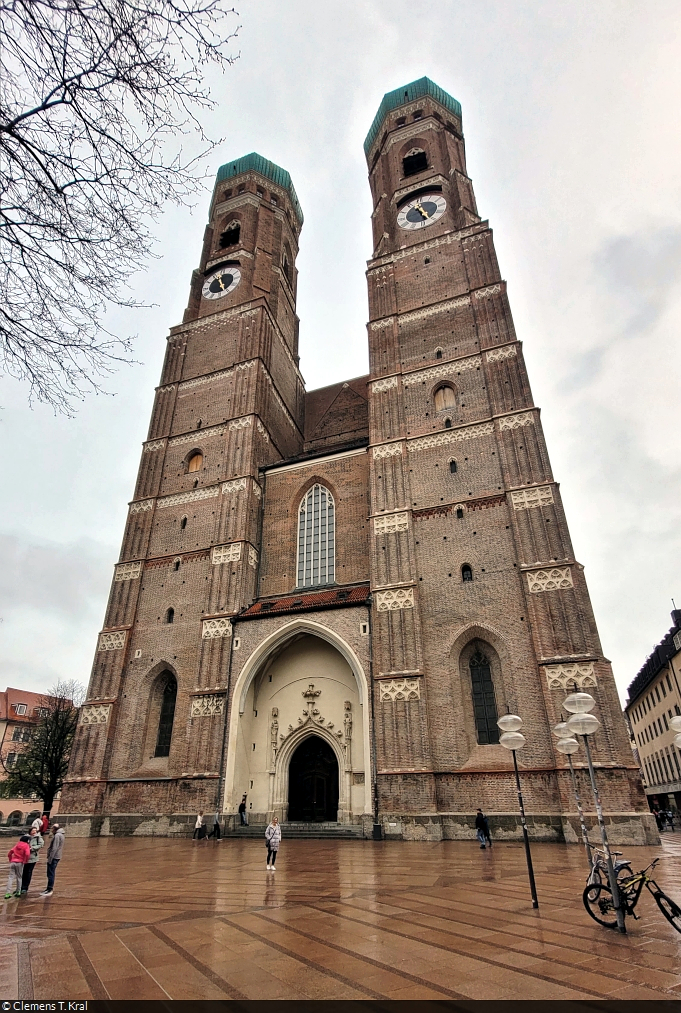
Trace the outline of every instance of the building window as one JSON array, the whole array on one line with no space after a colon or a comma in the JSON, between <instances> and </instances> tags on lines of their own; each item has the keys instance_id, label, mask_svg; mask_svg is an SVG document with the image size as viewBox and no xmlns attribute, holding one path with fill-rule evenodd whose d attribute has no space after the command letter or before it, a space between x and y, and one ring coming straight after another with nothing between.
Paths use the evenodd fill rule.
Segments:
<instances>
[{"instance_id":1,"label":"building window","mask_svg":"<svg viewBox=\"0 0 681 1013\"><path fill-rule=\"evenodd\" d=\"M406 177L413 175L428 168L428 162L426 153L422 149L414 148L409 151L403 160L403 175Z\"/></svg>"},{"instance_id":2,"label":"building window","mask_svg":"<svg viewBox=\"0 0 681 1013\"><path fill-rule=\"evenodd\" d=\"M435 409L437 412L453 408L457 405L453 388L448 385L441 385L435 392L434 397Z\"/></svg>"},{"instance_id":3,"label":"building window","mask_svg":"<svg viewBox=\"0 0 681 1013\"><path fill-rule=\"evenodd\" d=\"M12 741L19 742L26 742L30 741L31 735L31 730L27 728L15 727L13 731L12 737Z\"/></svg>"},{"instance_id":4,"label":"building window","mask_svg":"<svg viewBox=\"0 0 681 1013\"><path fill-rule=\"evenodd\" d=\"M235 221L229 223L226 230L220 235L220 248L224 249L237 244L240 238L240 224Z\"/></svg>"},{"instance_id":5,"label":"building window","mask_svg":"<svg viewBox=\"0 0 681 1013\"><path fill-rule=\"evenodd\" d=\"M459 507L456 510L456 515L457 519L461 519L464 517L464 513L463 508Z\"/></svg>"},{"instance_id":6,"label":"building window","mask_svg":"<svg viewBox=\"0 0 681 1013\"><path fill-rule=\"evenodd\" d=\"M190 473L199 471L203 464L203 454L199 451L195 451L189 458L187 464L187 471Z\"/></svg>"},{"instance_id":7,"label":"building window","mask_svg":"<svg viewBox=\"0 0 681 1013\"><path fill-rule=\"evenodd\" d=\"M6 767L11 768L16 764L17 754L16 752L8 752L6 760Z\"/></svg>"},{"instance_id":8,"label":"building window","mask_svg":"<svg viewBox=\"0 0 681 1013\"><path fill-rule=\"evenodd\" d=\"M181 525L180 526L182 530L186 529L188 517L184 516L181 521Z\"/></svg>"},{"instance_id":9,"label":"building window","mask_svg":"<svg viewBox=\"0 0 681 1013\"><path fill-rule=\"evenodd\" d=\"M471 566L468 564L464 564L461 568L462 582L473 582L473 574Z\"/></svg>"},{"instance_id":10,"label":"building window","mask_svg":"<svg viewBox=\"0 0 681 1013\"><path fill-rule=\"evenodd\" d=\"M443 355L442 349L438 348L436 351L435 356L436 359L442 359Z\"/></svg>"},{"instance_id":11,"label":"building window","mask_svg":"<svg viewBox=\"0 0 681 1013\"><path fill-rule=\"evenodd\" d=\"M18 703L14 705L15 713L20 716L23 716L27 714L27 705L24 703Z\"/></svg>"},{"instance_id":12,"label":"building window","mask_svg":"<svg viewBox=\"0 0 681 1013\"><path fill-rule=\"evenodd\" d=\"M165 620L167 624L172 624L174 621L174 609L170 606L167 610Z\"/></svg>"},{"instance_id":13,"label":"building window","mask_svg":"<svg viewBox=\"0 0 681 1013\"><path fill-rule=\"evenodd\" d=\"M323 485L315 484L307 493L300 504L298 528L298 551L297 586L321 585L335 582L335 508L333 496Z\"/></svg>"},{"instance_id":14,"label":"building window","mask_svg":"<svg viewBox=\"0 0 681 1013\"><path fill-rule=\"evenodd\" d=\"M457 471L457 464L456 460L452 459L449 463L449 469L451 474L455 474Z\"/></svg>"},{"instance_id":15,"label":"building window","mask_svg":"<svg viewBox=\"0 0 681 1013\"><path fill-rule=\"evenodd\" d=\"M168 678L163 690L155 757L169 757L177 692L177 681L171 674Z\"/></svg>"},{"instance_id":16,"label":"building window","mask_svg":"<svg viewBox=\"0 0 681 1013\"><path fill-rule=\"evenodd\" d=\"M478 744L488 744L499 743L499 733L497 725L497 711L489 659L477 648L469 663L471 679L473 706Z\"/></svg>"}]
</instances>

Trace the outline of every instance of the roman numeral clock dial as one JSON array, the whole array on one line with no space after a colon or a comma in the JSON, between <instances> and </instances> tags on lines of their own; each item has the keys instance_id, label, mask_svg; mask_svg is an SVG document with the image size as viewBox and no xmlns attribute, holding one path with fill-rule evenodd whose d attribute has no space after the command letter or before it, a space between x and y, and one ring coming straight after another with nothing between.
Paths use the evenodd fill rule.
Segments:
<instances>
[{"instance_id":1,"label":"roman numeral clock dial","mask_svg":"<svg viewBox=\"0 0 681 1013\"><path fill-rule=\"evenodd\" d=\"M414 230L424 228L432 224L442 217L446 209L446 202L442 194L427 194L413 199L400 210L397 219L398 226L406 230Z\"/></svg>"},{"instance_id":2,"label":"roman numeral clock dial","mask_svg":"<svg viewBox=\"0 0 681 1013\"><path fill-rule=\"evenodd\" d=\"M203 296L208 299L219 299L233 291L237 286L241 279L241 273L238 267L232 265L218 269L205 280L202 291Z\"/></svg>"}]
</instances>

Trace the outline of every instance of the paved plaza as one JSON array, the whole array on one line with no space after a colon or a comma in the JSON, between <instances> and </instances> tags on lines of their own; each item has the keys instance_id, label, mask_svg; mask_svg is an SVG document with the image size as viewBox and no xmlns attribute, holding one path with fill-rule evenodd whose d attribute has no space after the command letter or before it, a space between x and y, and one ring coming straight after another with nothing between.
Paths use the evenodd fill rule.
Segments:
<instances>
[{"instance_id":1,"label":"paved plaza","mask_svg":"<svg viewBox=\"0 0 681 1013\"><path fill-rule=\"evenodd\" d=\"M276 873L266 873L264 845L251 839L198 842L140 837L123 839L67 839L53 897L41 900L46 864L40 861L29 898L3 902L0 956L0 998L5 999L367 999L572 999L678 999L681 995L681 938L662 917L648 893L639 904L640 921L627 920L627 937L600 927L588 917L580 902L586 871L583 850L578 846L533 845L540 908L532 910L522 845L498 842L491 851L481 851L474 842L283 841ZM681 899L681 833L664 835L661 847L625 849L636 871L661 853L659 882L674 898Z\"/></svg>"}]
</instances>

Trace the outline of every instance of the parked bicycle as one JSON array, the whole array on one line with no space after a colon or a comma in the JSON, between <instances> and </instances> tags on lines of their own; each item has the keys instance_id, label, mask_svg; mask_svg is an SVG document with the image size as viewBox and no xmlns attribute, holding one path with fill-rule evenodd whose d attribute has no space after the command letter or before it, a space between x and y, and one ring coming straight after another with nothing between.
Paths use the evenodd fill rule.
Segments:
<instances>
[{"instance_id":1,"label":"parked bicycle","mask_svg":"<svg viewBox=\"0 0 681 1013\"><path fill-rule=\"evenodd\" d=\"M681 907L665 894L654 880L651 874L660 860L659 856L647 868L636 874L624 879L618 880L621 908L624 915L631 915L634 919L638 919L635 910L645 885L654 898L660 910L669 923L681 934ZM583 903L590 916L604 927L617 928L617 919L612 892L608 883L588 883L583 893Z\"/></svg>"},{"instance_id":2,"label":"parked bicycle","mask_svg":"<svg viewBox=\"0 0 681 1013\"><path fill-rule=\"evenodd\" d=\"M605 851L591 846L591 854L592 868L587 880L587 885L599 884L604 882L608 883L608 872ZM634 875L629 860L616 857L622 855L622 852L616 851L611 851L614 871L618 882Z\"/></svg>"}]
</instances>

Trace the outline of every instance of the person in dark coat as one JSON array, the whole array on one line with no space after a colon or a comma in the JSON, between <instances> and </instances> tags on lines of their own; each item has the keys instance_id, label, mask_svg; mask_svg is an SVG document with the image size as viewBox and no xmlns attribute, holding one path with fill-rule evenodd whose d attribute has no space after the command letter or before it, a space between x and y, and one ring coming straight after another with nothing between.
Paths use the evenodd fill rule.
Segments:
<instances>
[{"instance_id":1,"label":"person in dark coat","mask_svg":"<svg viewBox=\"0 0 681 1013\"><path fill-rule=\"evenodd\" d=\"M477 811L475 822L476 834L479 841L481 849L485 849L487 844L492 847L488 820L480 808Z\"/></svg>"},{"instance_id":2,"label":"person in dark coat","mask_svg":"<svg viewBox=\"0 0 681 1013\"><path fill-rule=\"evenodd\" d=\"M212 837L219 841L221 838L221 830L219 820L219 810L216 810L214 817L214 822L213 827L211 831L208 835L208 837Z\"/></svg>"},{"instance_id":3,"label":"person in dark coat","mask_svg":"<svg viewBox=\"0 0 681 1013\"><path fill-rule=\"evenodd\" d=\"M248 826L247 812L247 808L246 804L247 796L245 792L238 808L238 810L240 817L240 821L242 826Z\"/></svg>"},{"instance_id":4,"label":"person in dark coat","mask_svg":"<svg viewBox=\"0 0 681 1013\"><path fill-rule=\"evenodd\" d=\"M41 897L52 896L57 867L62 856L64 841L64 830L58 823L54 823L51 828L53 836L48 848L47 857L47 885L46 890L40 895Z\"/></svg>"}]
</instances>

